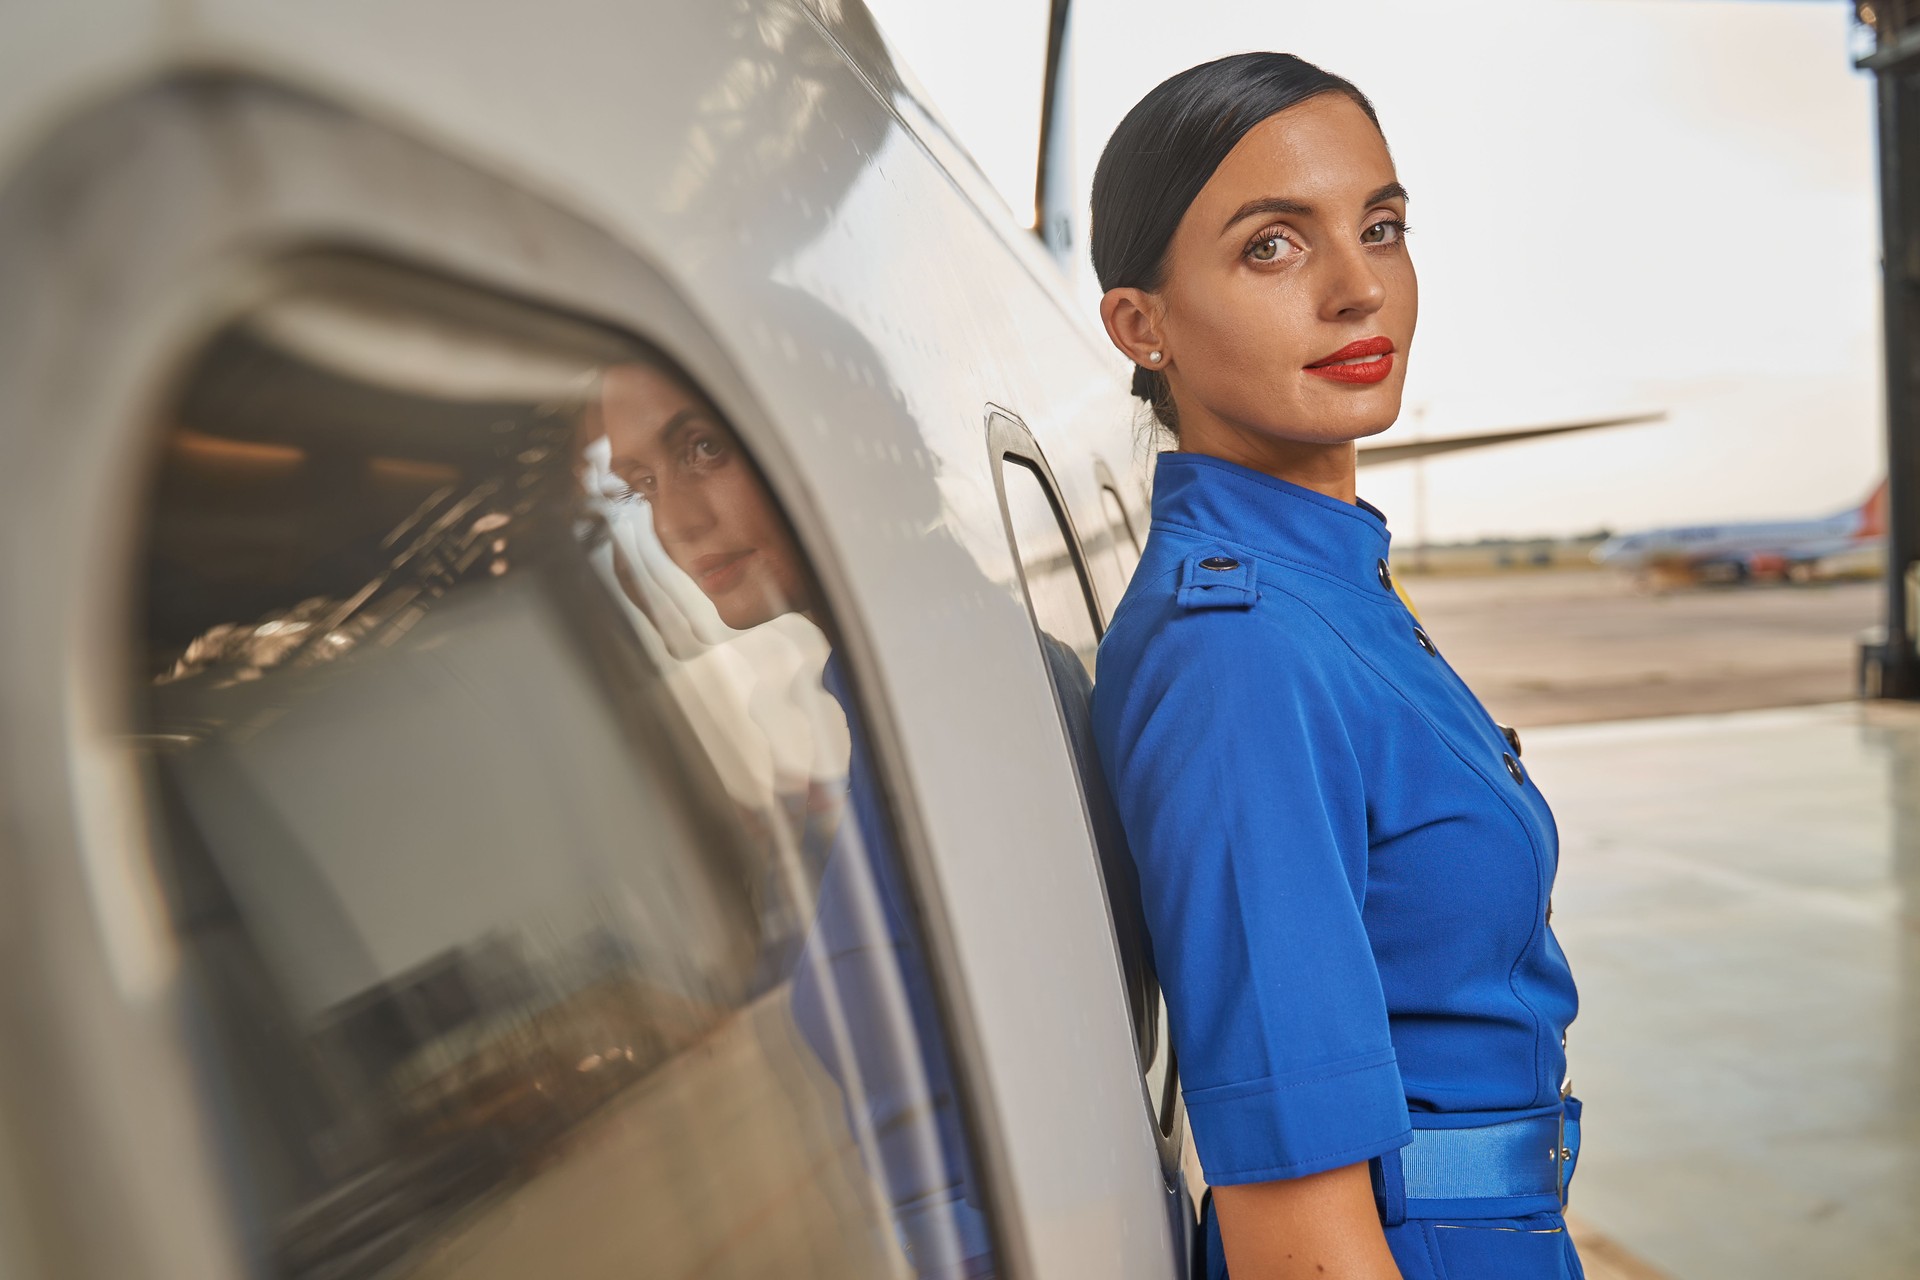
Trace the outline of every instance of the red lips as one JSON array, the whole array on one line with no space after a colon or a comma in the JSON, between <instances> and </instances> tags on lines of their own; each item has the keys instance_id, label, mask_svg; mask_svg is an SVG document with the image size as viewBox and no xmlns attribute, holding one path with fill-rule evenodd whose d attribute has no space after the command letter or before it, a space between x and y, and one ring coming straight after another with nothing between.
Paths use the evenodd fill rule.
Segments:
<instances>
[{"instance_id":1,"label":"red lips","mask_svg":"<svg viewBox=\"0 0 1920 1280\"><path fill-rule=\"evenodd\" d=\"M754 547L727 553L716 553L699 557L692 565L693 575L704 590L710 593L725 591L738 583L745 573L744 561L755 553Z\"/></svg>"},{"instance_id":2,"label":"red lips","mask_svg":"<svg viewBox=\"0 0 1920 1280\"><path fill-rule=\"evenodd\" d=\"M1371 384L1384 380L1392 372L1394 347L1390 340L1382 336L1374 336L1350 343L1327 356L1306 366L1306 371L1334 381Z\"/></svg>"}]
</instances>

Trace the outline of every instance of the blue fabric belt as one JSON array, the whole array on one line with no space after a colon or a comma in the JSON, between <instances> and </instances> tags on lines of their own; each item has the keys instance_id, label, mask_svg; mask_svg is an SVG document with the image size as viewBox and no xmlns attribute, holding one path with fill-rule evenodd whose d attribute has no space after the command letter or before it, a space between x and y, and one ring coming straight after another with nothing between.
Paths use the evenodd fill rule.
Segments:
<instances>
[{"instance_id":1,"label":"blue fabric belt","mask_svg":"<svg viewBox=\"0 0 1920 1280\"><path fill-rule=\"evenodd\" d=\"M1414 1128L1412 1143L1371 1162L1375 1192L1385 1225L1393 1226L1410 1218L1472 1218L1507 1217L1562 1209L1578 1151L1580 1100L1568 1097L1561 1110L1473 1127Z\"/></svg>"},{"instance_id":2,"label":"blue fabric belt","mask_svg":"<svg viewBox=\"0 0 1920 1280\"><path fill-rule=\"evenodd\" d=\"M1581 1100L1568 1096L1559 1110L1481 1125L1449 1128L1415 1128L1412 1144L1373 1159L1369 1164L1384 1227L1397 1227L1410 1218L1468 1219L1513 1217L1563 1210L1579 1147ZM1198 1259L1194 1274L1210 1280L1229 1280L1210 1188L1202 1199Z\"/></svg>"}]
</instances>

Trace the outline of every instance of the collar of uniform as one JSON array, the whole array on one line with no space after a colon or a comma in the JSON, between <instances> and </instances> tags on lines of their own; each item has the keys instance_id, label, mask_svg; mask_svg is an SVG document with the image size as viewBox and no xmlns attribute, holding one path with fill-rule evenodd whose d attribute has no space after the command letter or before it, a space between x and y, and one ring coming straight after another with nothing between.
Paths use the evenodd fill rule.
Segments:
<instances>
[{"instance_id":1,"label":"collar of uniform","mask_svg":"<svg viewBox=\"0 0 1920 1280\"><path fill-rule=\"evenodd\" d=\"M1384 513L1363 499L1350 503L1223 459L1184 451L1159 454L1152 498L1152 521L1241 544L1252 550L1317 571L1366 594L1394 598L1381 587L1378 564L1388 558L1391 537Z\"/></svg>"}]
</instances>

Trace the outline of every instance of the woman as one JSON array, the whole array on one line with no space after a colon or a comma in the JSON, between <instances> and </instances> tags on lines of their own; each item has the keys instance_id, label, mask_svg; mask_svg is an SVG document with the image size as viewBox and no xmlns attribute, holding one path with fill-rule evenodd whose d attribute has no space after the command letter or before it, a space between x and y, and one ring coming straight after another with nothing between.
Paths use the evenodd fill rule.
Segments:
<instances>
[{"instance_id":1,"label":"woman","mask_svg":"<svg viewBox=\"0 0 1920 1280\"><path fill-rule=\"evenodd\" d=\"M1396 420L1418 303L1405 237L1406 199L1370 103L1354 86L1290 55L1248 53L1196 67L1157 86L1120 124L1099 162L1093 189L1092 246L1107 333L1137 368L1133 386L1179 445L1158 458L1149 544L1098 653L1094 734L1135 859L1198 1153L1208 1178L1208 1275L1263 1280L1297 1277L1580 1277L1561 1214L1580 1108L1565 1090L1564 1033L1577 1005L1567 964L1545 921L1557 854L1556 826L1508 736L1455 674L1392 584L1386 516L1355 494L1355 442Z\"/></svg>"}]
</instances>

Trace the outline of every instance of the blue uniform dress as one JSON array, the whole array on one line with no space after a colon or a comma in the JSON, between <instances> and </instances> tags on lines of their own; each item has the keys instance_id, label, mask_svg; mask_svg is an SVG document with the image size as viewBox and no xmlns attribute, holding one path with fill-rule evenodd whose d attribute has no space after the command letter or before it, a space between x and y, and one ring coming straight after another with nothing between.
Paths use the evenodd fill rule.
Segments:
<instances>
[{"instance_id":1,"label":"blue uniform dress","mask_svg":"<svg viewBox=\"0 0 1920 1280\"><path fill-rule=\"evenodd\" d=\"M1370 1160L1388 1241L1405 1276L1482 1280L1581 1276L1556 1195L1486 1195L1487 1169L1431 1167L1448 1139L1520 1132L1506 1121L1527 1120L1524 1156L1560 1160L1559 1189L1572 1170L1554 1124L1578 1119L1578 1101L1564 1097L1565 1031L1577 1008L1569 967L1546 921L1558 850L1555 821L1510 740L1447 662L1391 584L1385 515L1208 455L1160 454L1145 553L1099 650L1093 702L1094 736L1134 859L1198 1155L1211 1186L1272 1181ZM1456 1166L1483 1162L1499 1176L1516 1157L1480 1151ZM1210 1274L1225 1274L1210 1213ZM1474 1130L1421 1144L1416 1130Z\"/></svg>"},{"instance_id":2,"label":"blue uniform dress","mask_svg":"<svg viewBox=\"0 0 1920 1280\"><path fill-rule=\"evenodd\" d=\"M798 1029L840 1087L850 1129L870 1132L878 1165L867 1170L885 1191L896 1235L918 1280L989 1280L995 1270L991 1239L977 1192L929 968L922 952L863 724L852 703L847 677L836 653L828 659L821 682L846 714L852 744L847 783L848 818L835 829L819 887L816 910L793 972L789 1003ZM911 1040L900 1033L898 997L904 997L913 1032Z\"/></svg>"}]
</instances>

